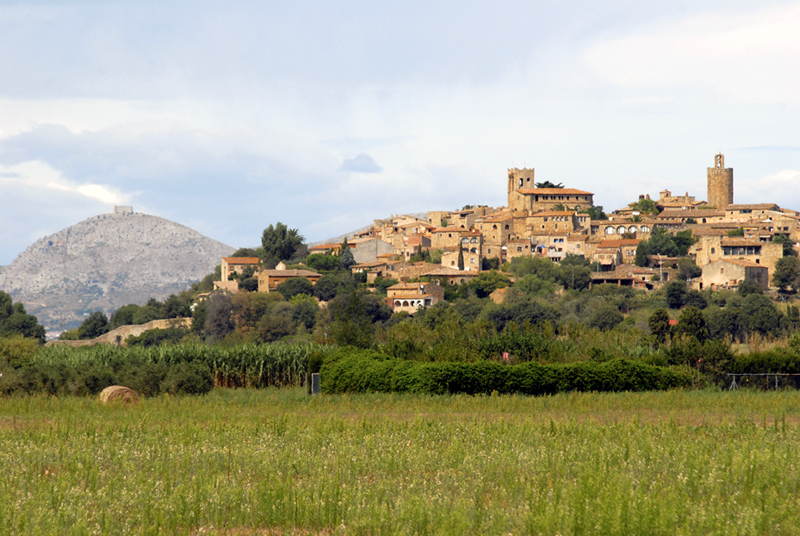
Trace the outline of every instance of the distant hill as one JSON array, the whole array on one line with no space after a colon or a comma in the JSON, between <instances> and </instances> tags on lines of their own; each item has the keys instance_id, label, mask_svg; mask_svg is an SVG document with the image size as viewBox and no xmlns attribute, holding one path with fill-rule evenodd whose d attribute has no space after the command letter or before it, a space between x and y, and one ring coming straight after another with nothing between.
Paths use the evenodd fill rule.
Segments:
<instances>
[{"instance_id":1,"label":"distant hill","mask_svg":"<svg viewBox=\"0 0 800 536\"><path fill-rule=\"evenodd\" d=\"M127 212L98 215L39 240L25 250L8 266L0 267L0 289L12 295L15 301L23 302L28 312L37 316L40 322L50 331L74 328L82 322L86 313L98 310L109 312L129 303L143 304L151 297L162 299L170 294L180 292L212 272L222 257L234 253L234 248L206 237L187 227L156 216Z\"/></svg>"}]
</instances>

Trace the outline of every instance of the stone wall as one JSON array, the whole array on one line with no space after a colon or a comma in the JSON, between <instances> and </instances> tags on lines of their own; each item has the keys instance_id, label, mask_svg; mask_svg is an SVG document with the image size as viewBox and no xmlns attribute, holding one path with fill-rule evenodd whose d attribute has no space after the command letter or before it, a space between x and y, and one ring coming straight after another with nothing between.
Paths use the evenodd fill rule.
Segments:
<instances>
[{"instance_id":1,"label":"stone wall","mask_svg":"<svg viewBox=\"0 0 800 536\"><path fill-rule=\"evenodd\" d=\"M63 345L75 347L88 346L98 344L117 344L118 340L123 346L128 337L133 336L139 336L146 331L154 329L166 329L172 327L182 327L187 329L191 327L192 318L175 318L171 319L154 320L145 324L121 326L113 330L94 339L88 340L64 341L57 340L48 342L45 346Z\"/></svg>"}]
</instances>

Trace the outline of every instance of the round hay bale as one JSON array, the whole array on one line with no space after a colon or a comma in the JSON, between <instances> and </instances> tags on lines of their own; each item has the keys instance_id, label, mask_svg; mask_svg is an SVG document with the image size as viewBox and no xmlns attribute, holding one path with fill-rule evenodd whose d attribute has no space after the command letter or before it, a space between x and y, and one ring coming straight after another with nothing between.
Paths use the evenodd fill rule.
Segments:
<instances>
[{"instance_id":1,"label":"round hay bale","mask_svg":"<svg viewBox=\"0 0 800 536\"><path fill-rule=\"evenodd\" d=\"M110 386L106 388L100 393L99 398L102 403L107 405L110 403L115 402L127 405L136 405L139 400L135 392L129 388L122 386L116 385L114 386Z\"/></svg>"}]
</instances>

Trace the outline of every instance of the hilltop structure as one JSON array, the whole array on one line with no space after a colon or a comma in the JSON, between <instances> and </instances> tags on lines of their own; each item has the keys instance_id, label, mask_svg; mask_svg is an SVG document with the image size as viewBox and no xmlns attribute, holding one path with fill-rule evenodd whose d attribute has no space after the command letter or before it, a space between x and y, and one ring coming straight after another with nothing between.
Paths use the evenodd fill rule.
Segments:
<instances>
[{"instance_id":1,"label":"hilltop structure","mask_svg":"<svg viewBox=\"0 0 800 536\"><path fill-rule=\"evenodd\" d=\"M724 168L724 156L718 153L715 157L715 166L707 169L707 188L708 204L716 209L723 210L729 205L733 204L733 168Z\"/></svg>"},{"instance_id":2,"label":"hilltop structure","mask_svg":"<svg viewBox=\"0 0 800 536\"><path fill-rule=\"evenodd\" d=\"M607 218L594 206L594 193L550 183L535 183L535 169L507 169L507 207L468 206L456 211L430 211L426 218L419 215L393 215L355 233L349 243L354 254L364 253L352 270L371 283L380 277L400 280L387 301L394 309L414 313L417 307L434 303L439 293L429 285L459 285L477 277L480 271L498 266L517 257L536 256L559 263L568 255L578 255L597 263L598 271L592 275L594 281L652 290L677 276L679 260L656 255L649 258L650 268L633 266L638 246L658 228L672 234L689 230L696 243L689 248L689 255L703 270L703 276L691 283L698 288L736 287L742 280L751 279L761 286L768 285L770 273L783 255L783 245L772 240L782 234L797 242L800 217L797 212L780 208L776 203L733 204L733 169L725 168L724 155L716 154L714 167L707 169L707 203L690 195L675 195L668 189L661 190L657 202L644 194L627 207L612 212ZM335 243L311 247L314 253L336 254L341 244ZM423 253L438 252L439 266L426 262ZM425 289L419 287L418 278L425 278Z\"/></svg>"}]
</instances>

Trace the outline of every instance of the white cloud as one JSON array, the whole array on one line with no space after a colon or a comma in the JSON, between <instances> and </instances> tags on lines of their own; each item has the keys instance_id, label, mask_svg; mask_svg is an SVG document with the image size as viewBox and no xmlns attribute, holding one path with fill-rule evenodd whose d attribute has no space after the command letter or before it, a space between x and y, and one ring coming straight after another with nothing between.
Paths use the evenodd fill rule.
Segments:
<instances>
[{"instance_id":1,"label":"white cloud","mask_svg":"<svg viewBox=\"0 0 800 536\"><path fill-rule=\"evenodd\" d=\"M800 34L800 6L782 6L765 8L745 13L716 12L690 16L680 21L647 27L623 36L612 36L598 41L583 52L583 62L595 76L624 88L658 90L681 88L715 93L736 102L768 102L776 100L800 105L797 89L800 84Z\"/></svg>"}]
</instances>

